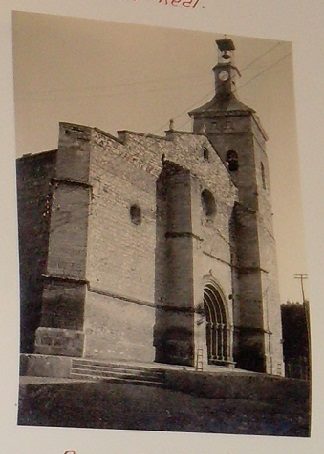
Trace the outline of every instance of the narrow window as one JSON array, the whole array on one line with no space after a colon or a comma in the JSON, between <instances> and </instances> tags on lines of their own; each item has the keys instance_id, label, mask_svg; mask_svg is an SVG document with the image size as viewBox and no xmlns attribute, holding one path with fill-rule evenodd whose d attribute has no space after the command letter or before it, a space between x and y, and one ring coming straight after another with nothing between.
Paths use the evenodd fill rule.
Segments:
<instances>
[{"instance_id":1,"label":"narrow window","mask_svg":"<svg viewBox=\"0 0 324 454\"><path fill-rule=\"evenodd\" d=\"M203 210L206 217L210 219L215 216L216 210L216 205L215 200L211 192L206 189L202 191L201 197Z\"/></svg>"},{"instance_id":2,"label":"narrow window","mask_svg":"<svg viewBox=\"0 0 324 454\"><path fill-rule=\"evenodd\" d=\"M238 158L237 152L234 150L230 150L227 152L226 163L227 161L227 166L229 171L237 171L239 167Z\"/></svg>"},{"instance_id":3,"label":"narrow window","mask_svg":"<svg viewBox=\"0 0 324 454\"><path fill-rule=\"evenodd\" d=\"M265 170L264 165L265 164L261 163L261 168L262 184L264 189L267 189L266 183Z\"/></svg>"},{"instance_id":4,"label":"narrow window","mask_svg":"<svg viewBox=\"0 0 324 454\"><path fill-rule=\"evenodd\" d=\"M203 150L203 156L205 161L208 161L209 159L209 153L208 149L204 147Z\"/></svg>"},{"instance_id":5,"label":"narrow window","mask_svg":"<svg viewBox=\"0 0 324 454\"><path fill-rule=\"evenodd\" d=\"M138 225L141 223L141 210L139 206L135 204L130 207L130 217L133 224Z\"/></svg>"}]
</instances>

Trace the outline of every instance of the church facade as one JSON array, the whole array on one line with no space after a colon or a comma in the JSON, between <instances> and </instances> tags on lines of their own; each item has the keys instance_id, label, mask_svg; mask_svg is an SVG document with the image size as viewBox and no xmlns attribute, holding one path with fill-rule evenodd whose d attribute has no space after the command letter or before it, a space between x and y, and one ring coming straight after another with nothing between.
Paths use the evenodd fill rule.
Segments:
<instances>
[{"instance_id":1,"label":"church facade","mask_svg":"<svg viewBox=\"0 0 324 454\"><path fill-rule=\"evenodd\" d=\"M196 366L197 360L210 365L234 367L280 375L284 374L279 293L276 266L276 251L272 228L268 160L266 150L267 137L254 111L239 101L235 94L235 78L238 71L233 62L234 45L230 39L218 40L219 61L213 69L215 76L215 95L211 101L188 113L193 119L193 133L175 131L172 122L164 137L121 130L117 137L94 128L66 123L60 123L58 149L20 158L17 162L17 178L21 301L21 351L37 354L88 358L105 361L123 360Z\"/></svg>"}]
</instances>

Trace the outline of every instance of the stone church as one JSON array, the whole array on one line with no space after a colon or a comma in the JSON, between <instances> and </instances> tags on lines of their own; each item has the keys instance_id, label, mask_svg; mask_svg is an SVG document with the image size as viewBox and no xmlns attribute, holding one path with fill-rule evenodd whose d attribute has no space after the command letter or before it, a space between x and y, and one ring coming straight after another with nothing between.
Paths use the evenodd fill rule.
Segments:
<instances>
[{"instance_id":1,"label":"stone church","mask_svg":"<svg viewBox=\"0 0 324 454\"><path fill-rule=\"evenodd\" d=\"M267 136L254 110L236 98L235 80L239 72L233 63L234 44L228 38L217 40L219 58L213 70L215 78L215 95L212 100L188 113L193 120L193 133L176 131L172 120L166 136L120 131L117 137L92 127L60 123L58 146L56 150L22 156L17 163L21 312L21 351L36 355L88 358L107 362L113 360L152 362L194 367L199 361L206 365L233 367L279 375L284 374L279 294L276 266L276 250L272 227L268 157L266 151Z\"/></svg>"}]
</instances>

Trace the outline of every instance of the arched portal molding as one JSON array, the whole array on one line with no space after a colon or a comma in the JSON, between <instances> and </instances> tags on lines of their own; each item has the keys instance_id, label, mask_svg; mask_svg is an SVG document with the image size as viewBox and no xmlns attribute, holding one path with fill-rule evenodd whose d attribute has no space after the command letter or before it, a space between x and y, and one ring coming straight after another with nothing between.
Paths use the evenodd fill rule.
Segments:
<instances>
[{"instance_id":1,"label":"arched portal molding","mask_svg":"<svg viewBox=\"0 0 324 454\"><path fill-rule=\"evenodd\" d=\"M209 274L205 275L203 278L203 289L205 289L205 287L209 285L215 288L215 289L220 295L224 303L226 312L226 315L229 320L231 320L231 316L230 318L229 315L227 300L225 293L221 286L217 280L212 274L210 270Z\"/></svg>"},{"instance_id":2,"label":"arched portal molding","mask_svg":"<svg viewBox=\"0 0 324 454\"><path fill-rule=\"evenodd\" d=\"M204 277L204 304L206 324L206 341L208 361L211 364L217 364L224 365L232 363L232 343L233 332L231 322L232 317L229 317L229 310L225 294L218 282L210 273L209 275Z\"/></svg>"}]
</instances>

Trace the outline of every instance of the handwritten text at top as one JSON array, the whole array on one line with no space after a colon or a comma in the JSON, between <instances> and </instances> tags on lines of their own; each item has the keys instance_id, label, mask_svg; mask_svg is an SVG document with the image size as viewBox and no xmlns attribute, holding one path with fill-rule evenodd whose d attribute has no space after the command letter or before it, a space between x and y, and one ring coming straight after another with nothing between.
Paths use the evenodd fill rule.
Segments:
<instances>
[{"instance_id":1,"label":"handwritten text at top","mask_svg":"<svg viewBox=\"0 0 324 454\"><path fill-rule=\"evenodd\" d=\"M188 8L196 8L200 2L202 0L154 0L157 2L162 5L177 7L180 6ZM142 0L134 0L133 1L139 2Z\"/></svg>"}]
</instances>

